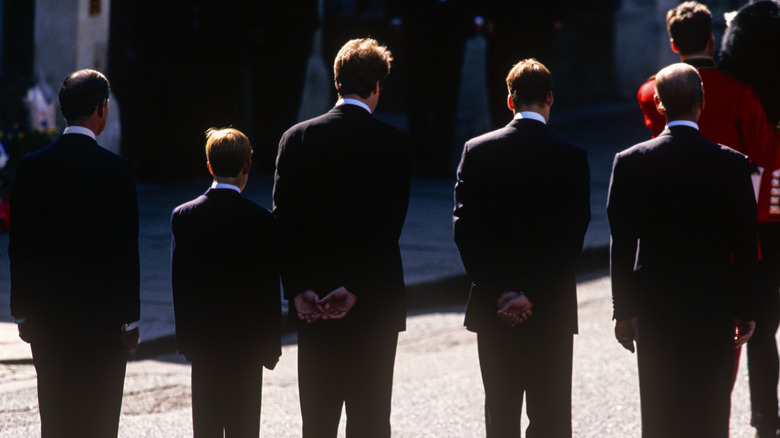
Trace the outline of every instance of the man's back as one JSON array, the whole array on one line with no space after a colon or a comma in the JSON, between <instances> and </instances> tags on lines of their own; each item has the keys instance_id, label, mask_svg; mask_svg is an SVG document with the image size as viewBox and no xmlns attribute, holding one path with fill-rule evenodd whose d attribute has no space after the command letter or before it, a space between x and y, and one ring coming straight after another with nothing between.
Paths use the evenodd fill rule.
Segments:
<instances>
[{"instance_id":1,"label":"man's back","mask_svg":"<svg viewBox=\"0 0 780 438\"><path fill-rule=\"evenodd\" d=\"M745 289L744 283L734 283L735 278L732 266L750 266L755 255L755 203L750 179L749 163L743 155L708 141L693 128L680 126L663 132L659 137L632 147L616 156L608 202L608 212L612 234L613 291L617 315L623 313L625 307L638 312L664 313L667 319L680 321L684 318L709 316L717 318L730 315L733 299ZM664 291L673 302L670 307L667 301L655 299L660 291ZM635 298L625 304L621 298L631 295Z\"/></svg>"},{"instance_id":2,"label":"man's back","mask_svg":"<svg viewBox=\"0 0 780 438\"><path fill-rule=\"evenodd\" d=\"M553 135L543 123L532 120L514 120L506 127L471 140L465 146L456 186L455 237L465 266L475 284L467 313L466 324L471 330L479 330L486 320L495 320L494 295L497 290L523 290L535 304L532 325L554 326L573 334L577 329L574 263L582 248L582 243L589 219L589 171L584 150Z\"/></svg>"},{"instance_id":3,"label":"man's back","mask_svg":"<svg viewBox=\"0 0 780 438\"><path fill-rule=\"evenodd\" d=\"M407 210L411 168L409 149L405 137L397 130L375 119L365 109L344 103L324 115L297 125L287 131L281 140L274 191L274 213L278 218L286 246L288 268L282 272L286 295L300 292L304 287L327 291L343 285L361 299L349 319L381 315L377 322L384 321L395 329L403 329L405 317L403 274L398 242Z\"/></svg>"},{"instance_id":4,"label":"man's back","mask_svg":"<svg viewBox=\"0 0 780 438\"><path fill-rule=\"evenodd\" d=\"M124 322L139 320L139 267L137 246L138 216L134 179L130 162L105 150L89 137L78 134L65 134L52 145L23 159L20 163L11 196L13 220L9 246L12 268L12 313L51 323L67 323L66 327L118 325Z\"/></svg>"}]
</instances>

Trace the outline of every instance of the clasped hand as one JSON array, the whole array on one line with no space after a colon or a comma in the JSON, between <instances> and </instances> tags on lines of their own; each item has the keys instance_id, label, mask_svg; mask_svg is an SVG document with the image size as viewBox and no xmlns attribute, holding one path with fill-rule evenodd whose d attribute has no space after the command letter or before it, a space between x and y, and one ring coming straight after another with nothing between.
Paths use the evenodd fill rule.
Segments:
<instances>
[{"instance_id":1,"label":"clasped hand","mask_svg":"<svg viewBox=\"0 0 780 438\"><path fill-rule=\"evenodd\" d=\"M512 291L506 291L497 299L498 311L498 319L511 327L515 327L526 322L532 315L531 309L533 308L533 304L524 294Z\"/></svg>"},{"instance_id":2,"label":"clasped hand","mask_svg":"<svg viewBox=\"0 0 780 438\"><path fill-rule=\"evenodd\" d=\"M341 319L346 316L356 303L357 297L342 286L330 292L324 297L320 299L316 292L311 289L297 295L294 300L295 308L299 319L309 323L316 322L322 320L330 320Z\"/></svg>"}]
</instances>

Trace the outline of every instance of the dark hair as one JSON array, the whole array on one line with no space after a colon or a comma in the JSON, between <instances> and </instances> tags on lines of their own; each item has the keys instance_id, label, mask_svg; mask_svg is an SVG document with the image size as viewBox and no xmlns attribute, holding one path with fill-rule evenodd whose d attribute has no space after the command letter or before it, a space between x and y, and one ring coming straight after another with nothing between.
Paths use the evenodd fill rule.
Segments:
<instances>
[{"instance_id":1,"label":"dark hair","mask_svg":"<svg viewBox=\"0 0 780 438\"><path fill-rule=\"evenodd\" d=\"M391 52L384 46L380 46L376 40L368 38L350 40L339 51L334 62L334 74L339 96L355 94L363 98L369 97L378 81L381 89L383 81L389 74L393 58Z\"/></svg>"},{"instance_id":2,"label":"dark hair","mask_svg":"<svg viewBox=\"0 0 780 438\"><path fill-rule=\"evenodd\" d=\"M249 139L239 130L232 128L210 128L206 133L206 142L205 149L207 158L214 176L226 178L236 177L242 170L247 161L251 159L252 153L252 148Z\"/></svg>"},{"instance_id":3,"label":"dark hair","mask_svg":"<svg viewBox=\"0 0 780 438\"><path fill-rule=\"evenodd\" d=\"M100 72L93 70L86 69L71 73L63 82L62 86L59 93L59 100L62 113L67 122L71 122L90 117L104 100L109 99L109 90L110 86L106 77Z\"/></svg>"},{"instance_id":4,"label":"dark hair","mask_svg":"<svg viewBox=\"0 0 780 438\"><path fill-rule=\"evenodd\" d=\"M687 1L668 11L666 19L668 32L672 40L682 56L703 51L706 47L712 32L712 18L710 10L703 4L693 1Z\"/></svg>"},{"instance_id":5,"label":"dark hair","mask_svg":"<svg viewBox=\"0 0 780 438\"><path fill-rule=\"evenodd\" d=\"M506 78L506 83L513 103L515 107L526 104L544 104L550 91L552 90L552 83L550 71L543 64L532 58L523 60L514 65Z\"/></svg>"}]
</instances>

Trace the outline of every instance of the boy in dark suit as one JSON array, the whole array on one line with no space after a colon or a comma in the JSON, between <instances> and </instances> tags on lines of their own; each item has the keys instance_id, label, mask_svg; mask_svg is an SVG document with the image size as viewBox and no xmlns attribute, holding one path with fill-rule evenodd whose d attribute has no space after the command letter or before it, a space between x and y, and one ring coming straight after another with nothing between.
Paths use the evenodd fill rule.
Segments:
<instances>
[{"instance_id":1,"label":"boy in dark suit","mask_svg":"<svg viewBox=\"0 0 780 438\"><path fill-rule=\"evenodd\" d=\"M214 179L212 186L205 194L176 208L172 215L172 282L178 351L192 363L193 428L195 437L223 437L233 437L259 436L262 381L262 366L273 370L281 353L280 324L280 293L273 220L270 212L239 195L246 185L251 165L252 148L247 137L236 129L210 129L207 133L206 151L208 168Z\"/></svg>"}]
</instances>

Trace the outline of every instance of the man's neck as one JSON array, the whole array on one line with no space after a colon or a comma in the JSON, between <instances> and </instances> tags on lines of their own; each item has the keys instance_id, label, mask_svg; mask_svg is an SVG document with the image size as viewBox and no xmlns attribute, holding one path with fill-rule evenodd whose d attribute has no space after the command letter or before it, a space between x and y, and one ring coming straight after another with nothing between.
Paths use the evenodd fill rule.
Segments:
<instances>
[{"instance_id":1,"label":"man's neck","mask_svg":"<svg viewBox=\"0 0 780 438\"><path fill-rule=\"evenodd\" d=\"M356 94L349 94L339 97L343 100L349 99L360 102L368 107L370 113L373 113L377 105L378 101L378 93L372 93L368 98L364 98Z\"/></svg>"},{"instance_id":2,"label":"man's neck","mask_svg":"<svg viewBox=\"0 0 780 438\"><path fill-rule=\"evenodd\" d=\"M237 178L215 178L212 183L211 188L218 188L222 189L227 188L235 190L241 194L243 187L242 181Z\"/></svg>"},{"instance_id":3,"label":"man's neck","mask_svg":"<svg viewBox=\"0 0 780 438\"><path fill-rule=\"evenodd\" d=\"M545 122L549 120L550 112L550 106L546 105L522 105L515 107L514 112L516 118L518 114L525 112L529 112L536 113L540 115L544 118Z\"/></svg>"}]
</instances>

